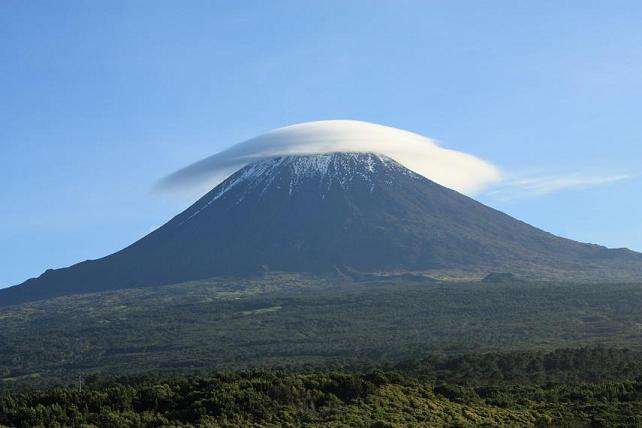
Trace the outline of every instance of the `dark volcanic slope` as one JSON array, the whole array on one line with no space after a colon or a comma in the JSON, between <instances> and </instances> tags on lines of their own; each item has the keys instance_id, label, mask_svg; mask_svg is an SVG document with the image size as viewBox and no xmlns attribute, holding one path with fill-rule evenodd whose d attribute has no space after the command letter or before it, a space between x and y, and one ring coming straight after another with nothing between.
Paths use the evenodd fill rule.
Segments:
<instances>
[{"instance_id":1,"label":"dark volcanic slope","mask_svg":"<svg viewBox=\"0 0 642 428\"><path fill-rule=\"evenodd\" d=\"M373 154L335 153L319 155L278 157L246 166L165 225L122 251L98 260L83 262L68 268L47 271L40 277L0 292L0 305L64 294L170 283L224 275L245 275L267 270L322 273L351 270L371 272L457 270L474 272L507 271L548 276L569 274L604 279L642 278L642 255L626 250L613 250L560 238L523 223L414 173L389 158Z\"/></svg>"}]
</instances>

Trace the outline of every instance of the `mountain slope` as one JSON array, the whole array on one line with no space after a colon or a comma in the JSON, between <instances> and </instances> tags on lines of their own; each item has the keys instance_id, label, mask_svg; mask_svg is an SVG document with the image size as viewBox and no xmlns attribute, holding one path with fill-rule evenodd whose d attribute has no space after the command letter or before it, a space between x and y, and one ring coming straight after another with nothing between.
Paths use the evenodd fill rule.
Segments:
<instances>
[{"instance_id":1,"label":"mountain slope","mask_svg":"<svg viewBox=\"0 0 642 428\"><path fill-rule=\"evenodd\" d=\"M266 271L329 273L343 272L462 271L481 274L493 271L505 271L542 276L579 276L584 278L625 279L642 277L642 255L626 250L613 250L560 238L528 225L414 173L387 157L366 153L334 153L277 157L250 164L234 174L168 223L125 249L101 259L83 262L68 268L49 271L18 286L0 291L0 304L9 304L59 295L140 286L166 284L218 276L252 275Z\"/></svg>"}]
</instances>

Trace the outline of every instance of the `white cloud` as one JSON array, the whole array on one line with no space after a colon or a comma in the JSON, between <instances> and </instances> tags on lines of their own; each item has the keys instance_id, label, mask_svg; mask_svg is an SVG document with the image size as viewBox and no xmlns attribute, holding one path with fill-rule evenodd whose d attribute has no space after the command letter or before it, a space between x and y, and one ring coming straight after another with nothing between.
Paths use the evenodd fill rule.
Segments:
<instances>
[{"instance_id":1,"label":"white cloud","mask_svg":"<svg viewBox=\"0 0 642 428\"><path fill-rule=\"evenodd\" d=\"M634 178L634 175L626 174L595 175L589 174L571 173L573 174L566 174L533 176L510 178L504 181L486 194L493 197L504 200L514 199L519 197L538 196L542 196L561 191L575 189L587 188L605 185Z\"/></svg>"},{"instance_id":2,"label":"white cloud","mask_svg":"<svg viewBox=\"0 0 642 428\"><path fill-rule=\"evenodd\" d=\"M201 193L209 190L228 176L248 163L265 158L282 155L339 152L374 152L388 156L410 169L438 183L466 194L475 194L501 179L500 171L493 165L472 155L444 148L438 145L435 141L414 133L390 127L365 122L348 120L330 120L304 123L276 129L267 133L238 144L186 167L164 178L157 186L163 190L178 190L182 192Z\"/></svg>"}]
</instances>

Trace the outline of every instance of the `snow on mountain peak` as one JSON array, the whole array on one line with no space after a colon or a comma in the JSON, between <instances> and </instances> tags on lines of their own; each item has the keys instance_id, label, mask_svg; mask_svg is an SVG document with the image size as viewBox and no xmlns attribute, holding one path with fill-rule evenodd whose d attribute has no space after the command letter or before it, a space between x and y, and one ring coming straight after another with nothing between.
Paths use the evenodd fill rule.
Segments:
<instances>
[{"instance_id":1,"label":"snow on mountain peak","mask_svg":"<svg viewBox=\"0 0 642 428\"><path fill-rule=\"evenodd\" d=\"M256 193L263 195L271 189L287 189L290 196L294 195L305 183L307 192L312 188L323 198L331 187L335 185L344 190L350 189L354 183L358 181L367 186L371 194L375 189L374 175L385 172L394 172L418 176L386 156L372 153L322 153L324 154L279 156L254 162L242 168L214 189L201 206L195 209L192 213L183 223L187 222L213 203L227 195L234 189L243 189L234 193L235 203L241 203L249 193Z\"/></svg>"},{"instance_id":2,"label":"snow on mountain peak","mask_svg":"<svg viewBox=\"0 0 642 428\"><path fill-rule=\"evenodd\" d=\"M413 171L443 185L464 193L474 193L501 178L498 169L488 162L468 154L444 148L432 140L414 133L395 128L355 120L329 120L297 124L276 129L231 147L180 170L162 180L159 187L167 189L177 188L183 190L197 189L201 191L211 188L244 166L259 160L290 155L326 154L339 152L378 153L388 156ZM325 159L320 157L315 162Z\"/></svg>"},{"instance_id":3,"label":"snow on mountain peak","mask_svg":"<svg viewBox=\"0 0 642 428\"><path fill-rule=\"evenodd\" d=\"M388 168L397 167L396 162L382 155L370 153L322 153L324 154L279 156L254 162L241 169L224 183L222 189L215 195L215 199L219 198L230 189L244 183L251 186L262 185L263 193L275 179L277 174L287 172L287 185L291 195L295 190L302 181L313 179L328 186L335 183L345 189L356 177L368 183L372 182L371 176L377 167ZM404 168L400 170L407 172Z\"/></svg>"}]
</instances>

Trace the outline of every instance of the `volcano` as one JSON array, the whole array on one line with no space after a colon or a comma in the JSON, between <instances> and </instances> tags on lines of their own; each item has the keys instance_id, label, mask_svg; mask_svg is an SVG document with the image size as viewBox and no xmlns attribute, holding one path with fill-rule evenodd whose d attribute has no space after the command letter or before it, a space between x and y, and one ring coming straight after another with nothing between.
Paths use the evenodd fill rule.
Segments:
<instances>
[{"instance_id":1,"label":"volcano","mask_svg":"<svg viewBox=\"0 0 642 428\"><path fill-rule=\"evenodd\" d=\"M280 156L259 160L243 167L163 226L121 251L100 259L85 261L67 268L47 271L39 277L0 291L0 304L5 305L62 295L135 287L168 284L215 277L259 275L265 272L290 272L330 275L357 273L381 274L458 272L482 276L492 272L509 272L520 276L620 280L642 278L642 255L625 249L611 249L561 238L526 224L413 172L390 158L378 153L340 153Z\"/></svg>"}]
</instances>

